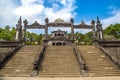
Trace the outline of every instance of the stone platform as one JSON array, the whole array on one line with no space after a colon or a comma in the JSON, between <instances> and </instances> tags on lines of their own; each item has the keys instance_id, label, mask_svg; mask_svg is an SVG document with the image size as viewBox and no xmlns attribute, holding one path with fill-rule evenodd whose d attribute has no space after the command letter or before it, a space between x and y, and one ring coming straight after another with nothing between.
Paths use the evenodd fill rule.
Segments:
<instances>
[{"instance_id":1,"label":"stone platform","mask_svg":"<svg viewBox=\"0 0 120 80\"><path fill-rule=\"evenodd\" d=\"M63 78L65 77L59 78L45 78L31 77L1 77L0 80L120 80L120 76L116 76L118 77L71 77Z\"/></svg>"}]
</instances>

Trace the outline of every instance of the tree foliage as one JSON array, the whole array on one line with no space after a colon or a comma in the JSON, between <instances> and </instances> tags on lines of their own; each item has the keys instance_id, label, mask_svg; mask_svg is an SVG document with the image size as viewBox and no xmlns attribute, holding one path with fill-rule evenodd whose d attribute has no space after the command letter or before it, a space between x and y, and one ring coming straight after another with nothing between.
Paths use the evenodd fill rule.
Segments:
<instances>
[{"instance_id":1,"label":"tree foliage","mask_svg":"<svg viewBox=\"0 0 120 80\"><path fill-rule=\"evenodd\" d=\"M75 34L76 39L79 45L80 44L92 44L93 43L92 40L92 32L87 32L89 33L83 34L78 32L76 33Z\"/></svg>"},{"instance_id":2,"label":"tree foliage","mask_svg":"<svg viewBox=\"0 0 120 80\"><path fill-rule=\"evenodd\" d=\"M8 26L5 26L5 28L0 28L0 40L3 40L10 41L14 40L16 32L14 31L16 30L11 29L13 30L10 30L10 26L6 25Z\"/></svg>"},{"instance_id":3,"label":"tree foliage","mask_svg":"<svg viewBox=\"0 0 120 80\"><path fill-rule=\"evenodd\" d=\"M14 27L11 29L10 30L10 26L6 25L8 26L6 26L3 28L0 27L0 40L4 41L2 40L7 41L14 41L15 39L16 33L16 29ZM31 33L27 31L26 34L26 38L27 42L25 43L30 44L42 44L43 35L41 34Z\"/></svg>"},{"instance_id":4,"label":"tree foliage","mask_svg":"<svg viewBox=\"0 0 120 80\"><path fill-rule=\"evenodd\" d=\"M104 32L104 34L108 35L112 35L117 39L119 39L120 37L120 24L116 24L112 25L112 24L106 28L103 32Z\"/></svg>"},{"instance_id":5,"label":"tree foliage","mask_svg":"<svg viewBox=\"0 0 120 80\"><path fill-rule=\"evenodd\" d=\"M30 44L42 44L43 42L43 36L44 38L43 34L41 34L31 33L27 31L26 34L26 38L27 42L25 43Z\"/></svg>"}]
</instances>

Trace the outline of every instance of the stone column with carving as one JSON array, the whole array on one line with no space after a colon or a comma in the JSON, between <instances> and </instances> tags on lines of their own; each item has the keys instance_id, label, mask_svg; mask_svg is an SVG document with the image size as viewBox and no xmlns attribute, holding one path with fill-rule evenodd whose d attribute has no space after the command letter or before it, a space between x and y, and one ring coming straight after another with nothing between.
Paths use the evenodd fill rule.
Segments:
<instances>
[{"instance_id":1,"label":"stone column with carving","mask_svg":"<svg viewBox=\"0 0 120 80\"><path fill-rule=\"evenodd\" d=\"M71 39L73 42L74 44L74 19L72 18L70 19L71 29Z\"/></svg>"},{"instance_id":2,"label":"stone column with carving","mask_svg":"<svg viewBox=\"0 0 120 80\"><path fill-rule=\"evenodd\" d=\"M99 17L97 17L97 26L96 24L97 32L97 39L99 40L103 40L103 36L102 29L102 24L100 22Z\"/></svg>"},{"instance_id":3,"label":"stone column with carving","mask_svg":"<svg viewBox=\"0 0 120 80\"><path fill-rule=\"evenodd\" d=\"M16 24L16 36L15 40L17 41L21 41L22 33L22 24L21 15L18 21L18 24Z\"/></svg>"},{"instance_id":4,"label":"stone column with carving","mask_svg":"<svg viewBox=\"0 0 120 80\"><path fill-rule=\"evenodd\" d=\"M48 40L48 25L49 21L47 17L45 20L45 41Z\"/></svg>"},{"instance_id":5,"label":"stone column with carving","mask_svg":"<svg viewBox=\"0 0 120 80\"><path fill-rule=\"evenodd\" d=\"M93 19L91 22L93 34L93 40L96 40L96 36L95 29L95 21Z\"/></svg>"},{"instance_id":6,"label":"stone column with carving","mask_svg":"<svg viewBox=\"0 0 120 80\"><path fill-rule=\"evenodd\" d=\"M24 26L23 33L23 45L26 45L26 29L28 22L26 19L22 22L24 22Z\"/></svg>"}]
</instances>

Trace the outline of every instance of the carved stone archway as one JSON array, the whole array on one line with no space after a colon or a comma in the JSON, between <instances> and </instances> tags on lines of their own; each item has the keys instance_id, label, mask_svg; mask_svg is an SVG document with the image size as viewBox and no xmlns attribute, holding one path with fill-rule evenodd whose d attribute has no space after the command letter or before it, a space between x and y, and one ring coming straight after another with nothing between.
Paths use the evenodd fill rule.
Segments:
<instances>
[{"instance_id":1,"label":"carved stone archway","mask_svg":"<svg viewBox=\"0 0 120 80\"><path fill-rule=\"evenodd\" d=\"M64 20L59 18L57 19L53 22L49 22L49 20L47 17L45 20L45 24L43 25L39 23L36 21L32 24L30 25L28 25L28 21L26 20L23 21L24 25L23 31L23 35L24 39L23 37L24 45L26 44L26 29L45 29L45 38L44 42L47 43L49 39L48 36L48 27L67 27L71 28L71 38L70 39L73 44L75 39L74 38L74 29L92 29L93 33L93 36L94 40L103 40L104 38L103 39L102 28L102 24L101 24L99 19L97 16L97 20L96 29L95 26L95 21L93 20L91 21L91 25L88 25L83 22L85 21L83 21L79 24L78 25L74 25L74 20L72 17L69 22L65 22ZM22 27L22 23L21 16L18 22L17 26L16 30L17 28L16 33L16 40L22 41L21 40L21 36L22 32L21 34Z\"/></svg>"}]
</instances>

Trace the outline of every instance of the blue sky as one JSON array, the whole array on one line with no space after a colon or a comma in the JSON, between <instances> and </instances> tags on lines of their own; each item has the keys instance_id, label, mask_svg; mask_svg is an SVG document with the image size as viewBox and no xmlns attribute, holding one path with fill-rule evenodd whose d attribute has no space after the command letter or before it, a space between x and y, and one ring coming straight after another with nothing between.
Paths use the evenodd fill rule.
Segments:
<instances>
[{"instance_id":1,"label":"blue sky","mask_svg":"<svg viewBox=\"0 0 120 80\"><path fill-rule=\"evenodd\" d=\"M9 25L12 27L16 25L18 20L19 16L22 16L22 20L27 19L30 25L31 24L37 20L40 24L44 24L44 20L47 16L49 18L50 22L53 22L55 19L60 18L64 19L66 22L69 21L70 18L73 17L75 21L75 24L78 24L82 21L80 20L84 20L86 24L90 24L90 22L92 19L96 20L96 18L98 15L102 23L104 29L105 28L111 24L120 23L120 0L0 0L0 26L4 27L5 25ZM43 30L39 30L33 31L35 30L29 30L35 32L42 33L45 31ZM88 30L76 30L84 33L90 31ZM60 29L58 28L50 28L49 32L55 30ZM62 30L70 31L70 29L68 28L62 28Z\"/></svg>"},{"instance_id":2,"label":"blue sky","mask_svg":"<svg viewBox=\"0 0 120 80\"><path fill-rule=\"evenodd\" d=\"M112 16L114 15L110 13L115 9L116 9L116 10L120 8L120 0L77 0L76 4L78 8L77 7L75 11L78 13L76 14L78 14L76 18L79 17L81 17L83 19L90 20L92 17L93 19L97 16L98 16L102 19L104 19Z\"/></svg>"}]
</instances>

